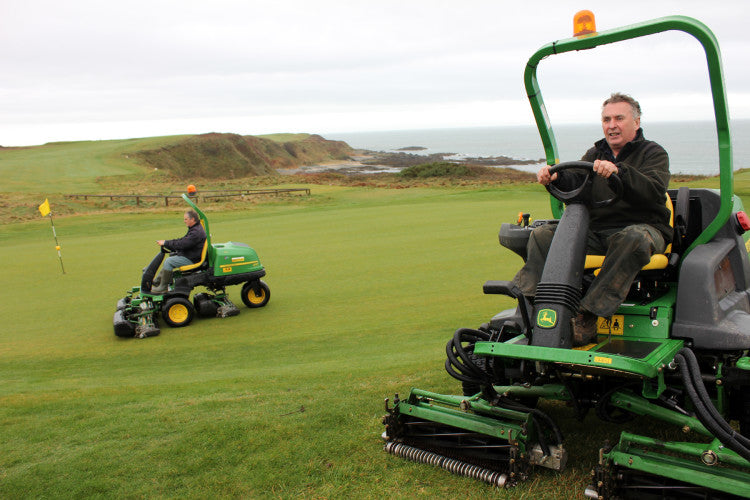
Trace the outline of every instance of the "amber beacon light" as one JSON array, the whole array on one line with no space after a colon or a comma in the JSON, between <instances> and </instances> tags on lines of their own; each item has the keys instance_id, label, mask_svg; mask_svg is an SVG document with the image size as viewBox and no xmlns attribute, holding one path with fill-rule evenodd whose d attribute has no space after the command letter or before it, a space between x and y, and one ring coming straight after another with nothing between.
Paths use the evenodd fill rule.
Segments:
<instances>
[{"instance_id":1,"label":"amber beacon light","mask_svg":"<svg viewBox=\"0 0 750 500\"><path fill-rule=\"evenodd\" d=\"M588 10L581 10L574 15L574 36L582 36L596 33L596 28L595 17L592 11Z\"/></svg>"}]
</instances>

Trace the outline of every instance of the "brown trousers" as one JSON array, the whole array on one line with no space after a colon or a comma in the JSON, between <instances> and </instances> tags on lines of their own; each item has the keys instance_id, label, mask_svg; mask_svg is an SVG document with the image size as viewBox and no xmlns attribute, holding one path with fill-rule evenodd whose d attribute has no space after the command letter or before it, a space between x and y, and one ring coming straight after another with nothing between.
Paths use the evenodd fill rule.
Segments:
<instances>
[{"instance_id":1,"label":"brown trousers","mask_svg":"<svg viewBox=\"0 0 750 500\"><path fill-rule=\"evenodd\" d=\"M619 229L588 231L587 242L587 253L593 255L605 255L605 260L601 270L582 299L580 309L590 312L602 317L611 317L624 300L636 275L649 261L653 254L664 252L666 246L662 234L652 226L645 224L638 224ZM536 228L532 231L527 247L527 261L515 276L513 282L527 296L532 297L536 295L536 287L541 278L542 273L557 224L547 224Z\"/></svg>"}]
</instances>

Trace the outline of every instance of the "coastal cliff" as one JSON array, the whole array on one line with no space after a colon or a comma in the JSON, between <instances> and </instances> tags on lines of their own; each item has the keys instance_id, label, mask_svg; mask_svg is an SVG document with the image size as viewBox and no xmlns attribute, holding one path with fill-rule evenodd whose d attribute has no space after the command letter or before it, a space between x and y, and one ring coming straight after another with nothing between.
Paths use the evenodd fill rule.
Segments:
<instances>
[{"instance_id":1,"label":"coastal cliff","mask_svg":"<svg viewBox=\"0 0 750 500\"><path fill-rule=\"evenodd\" d=\"M313 163L348 159L354 151L344 141L331 141L314 134L284 134L277 136L244 136L226 133L209 133L189 137L179 142L154 149L138 151L136 155L144 165L185 177L198 178L231 179L259 175L276 175L276 169L287 169Z\"/></svg>"}]
</instances>

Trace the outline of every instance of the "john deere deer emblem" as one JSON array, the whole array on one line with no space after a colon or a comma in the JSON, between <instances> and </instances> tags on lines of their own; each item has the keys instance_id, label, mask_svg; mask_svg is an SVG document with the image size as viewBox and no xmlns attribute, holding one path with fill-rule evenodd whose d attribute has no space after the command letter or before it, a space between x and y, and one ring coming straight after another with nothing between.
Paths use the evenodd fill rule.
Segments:
<instances>
[{"instance_id":1,"label":"john deere deer emblem","mask_svg":"<svg viewBox=\"0 0 750 500\"><path fill-rule=\"evenodd\" d=\"M556 311L551 309L543 309L538 312L537 317L537 326L544 328L553 328L556 324L557 320L556 315Z\"/></svg>"}]
</instances>

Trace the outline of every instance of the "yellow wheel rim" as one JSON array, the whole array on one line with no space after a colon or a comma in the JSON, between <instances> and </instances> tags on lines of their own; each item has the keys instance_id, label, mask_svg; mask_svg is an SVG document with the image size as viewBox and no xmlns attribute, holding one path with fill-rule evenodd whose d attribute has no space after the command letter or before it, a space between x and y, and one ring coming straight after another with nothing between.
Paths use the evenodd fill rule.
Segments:
<instances>
[{"instance_id":1,"label":"yellow wheel rim","mask_svg":"<svg viewBox=\"0 0 750 500\"><path fill-rule=\"evenodd\" d=\"M266 294L264 289L260 288L260 294L257 294L253 288L250 288L247 293L247 297L249 302L255 305L262 304L265 298Z\"/></svg>"},{"instance_id":2,"label":"yellow wheel rim","mask_svg":"<svg viewBox=\"0 0 750 500\"><path fill-rule=\"evenodd\" d=\"M171 321L175 323L181 323L187 320L189 316L189 312L187 308L184 304L175 304L169 308L168 312L168 316Z\"/></svg>"}]
</instances>

